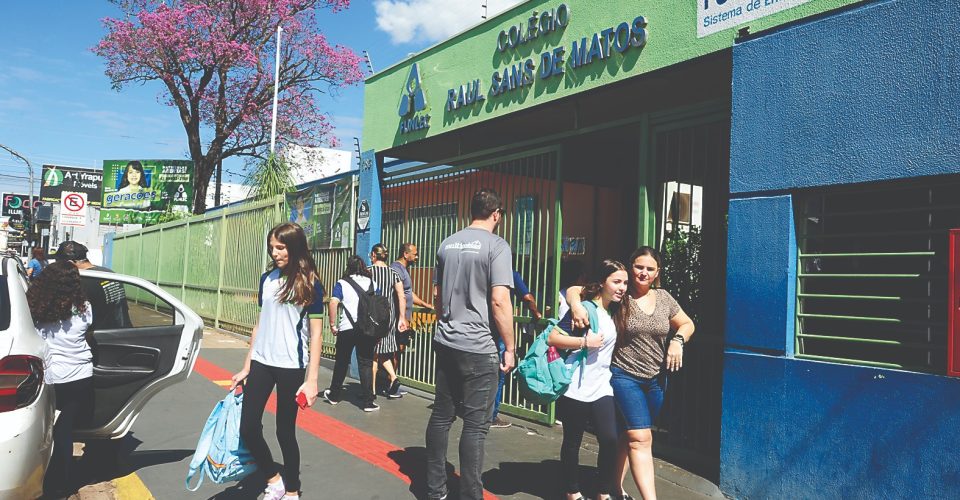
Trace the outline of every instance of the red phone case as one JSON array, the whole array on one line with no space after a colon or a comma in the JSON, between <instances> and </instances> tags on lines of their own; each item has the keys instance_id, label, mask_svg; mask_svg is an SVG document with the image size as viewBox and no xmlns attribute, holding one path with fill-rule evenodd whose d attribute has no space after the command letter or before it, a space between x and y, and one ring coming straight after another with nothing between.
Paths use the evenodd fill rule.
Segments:
<instances>
[{"instance_id":1,"label":"red phone case","mask_svg":"<svg viewBox=\"0 0 960 500\"><path fill-rule=\"evenodd\" d=\"M302 409L306 409L307 407L307 399L304 393L303 392L299 392L296 397L296 401L300 408Z\"/></svg>"}]
</instances>

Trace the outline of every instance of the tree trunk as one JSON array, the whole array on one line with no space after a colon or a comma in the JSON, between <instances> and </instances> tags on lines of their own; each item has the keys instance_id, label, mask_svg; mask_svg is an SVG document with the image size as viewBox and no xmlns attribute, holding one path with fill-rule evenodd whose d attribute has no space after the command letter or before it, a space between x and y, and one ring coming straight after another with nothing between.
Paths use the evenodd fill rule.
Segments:
<instances>
[{"instance_id":1,"label":"tree trunk","mask_svg":"<svg viewBox=\"0 0 960 500\"><path fill-rule=\"evenodd\" d=\"M195 164L194 205L194 214L203 214L206 210L206 199L208 188L214 169L216 162L210 161L205 157L194 160Z\"/></svg>"}]
</instances>

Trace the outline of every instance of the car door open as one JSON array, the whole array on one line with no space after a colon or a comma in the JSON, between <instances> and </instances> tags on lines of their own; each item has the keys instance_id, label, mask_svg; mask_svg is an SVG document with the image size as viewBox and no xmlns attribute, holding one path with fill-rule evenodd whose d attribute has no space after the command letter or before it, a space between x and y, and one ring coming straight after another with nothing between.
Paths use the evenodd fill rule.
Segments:
<instances>
[{"instance_id":1,"label":"car door open","mask_svg":"<svg viewBox=\"0 0 960 500\"><path fill-rule=\"evenodd\" d=\"M193 368L203 330L203 320L188 307L158 286L139 278L100 271L80 271L84 289L93 308L94 334L94 400L87 419L77 434L84 438L118 438L126 434L149 399L165 388L186 379Z\"/></svg>"}]
</instances>

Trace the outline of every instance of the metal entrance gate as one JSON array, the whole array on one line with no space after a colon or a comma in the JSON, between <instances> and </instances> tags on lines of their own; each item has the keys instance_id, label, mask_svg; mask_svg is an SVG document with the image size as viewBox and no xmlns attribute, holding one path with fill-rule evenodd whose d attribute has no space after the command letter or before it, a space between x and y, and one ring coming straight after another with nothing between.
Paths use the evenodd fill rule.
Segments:
<instances>
[{"instance_id":1,"label":"metal entrance gate","mask_svg":"<svg viewBox=\"0 0 960 500\"><path fill-rule=\"evenodd\" d=\"M656 178L658 245L664 257L661 285L673 295L697 325L693 341L685 346L683 369L669 377L663 410L657 423L654 442L657 454L672 462L694 471L709 479L718 480L720 437L727 226L726 219L729 195L729 112L710 117L698 117L690 121L665 123L651 127L651 164Z\"/></svg>"},{"instance_id":2,"label":"metal entrance gate","mask_svg":"<svg viewBox=\"0 0 960 500\"><path fill-rule=\"evenodd\" d=\"M410 242L418 245L419 261L410 269L414 292L429 303L432 296L432 283L436 252L442 240L470 223L470 199L481 188L493 188L504 200L505 217L497 233L509 242L514 253L513 264L529 287L542 310L545 304L555 308L559 264L557 252L561 225L558 219L560 198L559 153L555 147L484 161L466 162L453 166L421 166L413 170L385 171L383 190L383 242L387 245L391 258L397 258L401 242ZM434 382L434 356L431 343L436 317L429 309L415 308L413 327L417 332L405 354L400 367L400 375L406 384L432 391ZM524 400L512 378L508 378L503 394L501 412L553 424L553 407L530 403ZM514 302L517 350L522 353L543 326L534 324L529 312L519 307L520 300L516 298Z\"/></svg>"}]
</instances>

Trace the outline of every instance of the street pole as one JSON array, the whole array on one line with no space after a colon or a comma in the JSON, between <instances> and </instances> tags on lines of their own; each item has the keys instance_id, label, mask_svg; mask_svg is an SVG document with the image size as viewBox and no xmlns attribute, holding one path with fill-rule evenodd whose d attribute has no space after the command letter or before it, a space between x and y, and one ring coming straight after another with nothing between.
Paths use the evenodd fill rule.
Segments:
<instances>
[{"instance_id":1,"label":"street pole","mask_svg":"<svg viewBox=\"0 0 960 500\"><path fill-rule=\"evenodd\" d=\"M30 225L30 233L33 231L35 223L33 209L34 211L34 178L32 165L28 159L14 150L0 143L0 147L27 164L29 181L29 205L27 211L29 215ZM32 235L33 234L28 234L28 246L32 241Z\"/></svg>"},{"instance_id":2,"label":"street pole","mask_svg":"<svg viewBox=\"0 0 960 500\"><path fill-rule=\"evenodd\" d=\"M280 61L281 35L282 31L282 27L278 26L277 31L277 40L275 66L275 80L273 100L273 106L272 123L270 147L270 153L273 154L275 149L276 126L277 120L277 110L279 83Z\"/></svg>"}]
</instances>

